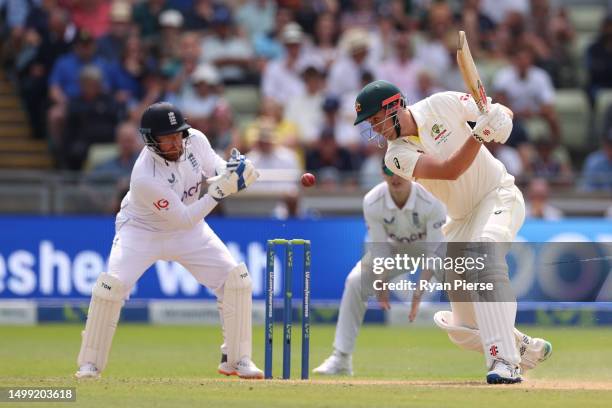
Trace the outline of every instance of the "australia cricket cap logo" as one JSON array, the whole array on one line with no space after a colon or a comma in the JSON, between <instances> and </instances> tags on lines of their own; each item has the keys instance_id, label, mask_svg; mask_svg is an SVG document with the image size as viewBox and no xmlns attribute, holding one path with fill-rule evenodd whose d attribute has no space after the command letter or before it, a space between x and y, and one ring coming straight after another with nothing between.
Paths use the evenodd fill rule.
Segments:
<instances>
[{"instance_id":1,"label":"australia cricket cap logo","mask_svg":"<svg viewBox=\"0 0 612 408\"><path fill-rule=\"evenodd\" d=\"M362 108L360 103L358 102L356 102L355 105L355 109L357 113L361 112Z\"/></svg>"}]
</instances>

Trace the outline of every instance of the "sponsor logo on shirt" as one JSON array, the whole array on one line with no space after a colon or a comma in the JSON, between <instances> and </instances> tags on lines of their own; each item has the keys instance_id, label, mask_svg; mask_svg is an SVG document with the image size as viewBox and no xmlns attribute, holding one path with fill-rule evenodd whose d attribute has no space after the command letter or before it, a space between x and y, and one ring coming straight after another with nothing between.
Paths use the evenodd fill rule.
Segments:
<instances>
[{"instance_id":1,"label":"sponsor logo on shirt","mask_svg":"<svg viewBox=\"0 0 612 408\"><path fill-rule=\"evenodd\" d=\"M420 225L419 216L417 212L413 212L412 215L413 224L418 227L420 227Z\"/></svg>"},{"instance_id":2,"label":"sponsor logo on shirt","mask_svg":"<svg viewBox=\"0 0 612 408\"><path fill-rule=\"evenodd\" d=\"M419 232L417 233L413 233L408 236L402 237L397 236L393 233L389 233L389 237L393 239L398 242L406 243L410 243L418 240L422 240L426 238L427 235L426 232Z\"/></svg>"},{"instance_id":3,"label":"sponsor logo on shirt","mask_svg":"<svg viewBox=\"0 0 612 408\"><path fill-rule=\"evenodd\" d=\"M195 185L190 187L183 192L181 199L182 202L189 197L191 197L195 195L198 195L198 193L202 184L202 181L198 181Z\"/></svg>"},{"instance_id":4,"label":"sponsor logo on shirt","mask_svg":"<svg viewBox=\"0 0 612 408\"><path fill-rule=\"evenodd\" d=\"M158 210L168 210L169 208L169 204L168 200L164 199L161 199L154 203L155 208Z\"/></svg>"},{"instance_id":5,"label":"sponsor logo on shirt","mask_svg":"<svg viewBox=\"0 0 612 408\"><path fill-rule=\"evenodd\" d=\"M394 222L395 221L395 217L390 217L392 218L388 220L383 217L383 219L386 224L390 224Z\"/></svg>"},{"instance_id":6,"label":"sponsor logo on shirt","mask_svg":"<svg viewBox=\"0 0 612 408\"><path fill-rule=\"evenodd\" d=\"M175 183L176 181L176 177L174 173L172 173L171 176L171 178L167 179L168 181L171 185Z\"/></svg>"}]
</instances>

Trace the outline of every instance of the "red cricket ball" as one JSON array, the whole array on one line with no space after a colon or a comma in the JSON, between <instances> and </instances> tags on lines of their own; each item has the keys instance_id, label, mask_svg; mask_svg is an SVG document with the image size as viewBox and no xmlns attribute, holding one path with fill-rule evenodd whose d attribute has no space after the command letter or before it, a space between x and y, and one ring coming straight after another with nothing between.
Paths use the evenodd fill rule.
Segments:
<instances>
[{"instance_id":1,"label":"red cricket ball","mask_svg":"<svg viewBox=\"0 0 612 408\"><path fill-rule=\"evenodd\" d=\"M316 180L315 176L311 173L306 173L301 176L301 182L304 187L310 187L314 185L316 181Z\"/></svg>"}]
</instances>

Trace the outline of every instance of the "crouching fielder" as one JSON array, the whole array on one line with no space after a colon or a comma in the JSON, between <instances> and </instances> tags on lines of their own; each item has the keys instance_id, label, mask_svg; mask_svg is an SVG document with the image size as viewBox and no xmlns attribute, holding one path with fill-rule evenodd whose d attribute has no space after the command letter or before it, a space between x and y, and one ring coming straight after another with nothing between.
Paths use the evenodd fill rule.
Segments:
<instances>
[{"instance_id":1,"label":"crouching fielder","mask_svg":"<svg viewBox=\"0 0 612 408\"><path fill-rule=\"evenodd\" d=\"M406 179L415 178L447 206L449 221L443 229L448 242L481 242L494 249L486 273L499 280L494 295L501 294L500 288L506 289L504 301L458 301L449 294L453 312L442 312L436 316L436 323L448 332L449 338L463 348L486 353L487 383L515 383L521 381L521 369L531 368L551 355L551 344L542 339L530 338L514 328L517 304L511 291L505 255L523 222L525 213L522 195L503 165L481 143L486 142L506 143L512 128L512 112L502 105L492 104L488 114L480 115L474 99L469 95L456 92L441 92L408 106L397 86L385 81L375 81L365 86L358 95L356 101L357 118L355 124L368 121L372 137L382 136L389 142L384 161L394 173ZM473 130L466 122L476 122Z\"/></svg>"},{"instance_id":2,"label":"crouching fielder","mask_svg":"<svg viewBox=\"0 0 612 408\"><path fill-rule=\"evenodd\" d=\"M333 346L335 351L321 365L312 371L317 374L334 375L353 375L352 356L355 346L355 341L366 311L365 295L370 291L362 286L371 284L370 279L365 277L364 264L374 252L381 253L388 249L395 253L407 247L414 248L418 257L420 249L436 249L438 244L426 244L443 242L442 226L445 224L446 212L444 205L418 184L395 175L383 163L382 167L385 181L376 186L365 195L363 206L364 215L368 231L368 240L370 244L370 251L364 260L358 262L347 277L341 303ZM379 303L383 309L390 309L387 291L375 290ZM412 306L409 319L414 320L419 305L420 293L414 292L412 300ZM431 278L432 271L422 271L421 280Z\"/></svg>"},{"instance_id":3,"label":"crouching fielder","mask_svg":"<svg viewBox=\"0 0 612 408\"><path fill-rule=\"evenodd\" d=\"M237 375L243 378L263 378L263 374L251 360L251 330L252 282L245 265L234 260L226 246L203 220L220 200L247 187L257 179L258 175L252 164L236 151L227 163L214 152L205 136L187 124L181 112L169 103L162 102L151 105L143 114L140 129L146 145L136 162L132 172L129 191L121 203L121 208L116 218L116 234L113 241L109 262L109 271L100 275L94 286L78 360L77 378L96 377L105 369L113 337L124 301L137 281L148 268L159 260L175 261L185 267L198 281L216 294L224 335L223 355L228 357L219 365L219 372L226 375Z\"/></svg>"}]
</instances>

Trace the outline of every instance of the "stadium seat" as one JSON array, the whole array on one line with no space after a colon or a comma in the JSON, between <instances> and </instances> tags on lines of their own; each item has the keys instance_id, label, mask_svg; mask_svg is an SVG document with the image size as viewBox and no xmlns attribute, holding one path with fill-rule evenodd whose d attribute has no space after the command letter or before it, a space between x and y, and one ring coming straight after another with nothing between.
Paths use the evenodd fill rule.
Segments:
<instances>
[{"instance_id":1,"label":"stadium seat","mask_svg":"<svg viewBox=\"0 0 612 408\"><path fill-rule=\"evenodd\" d=\"M87 159L84 165L84 170L88 171L93 169L98 165L117 156L118 154L118 149L116 144L112 143L104 144L95 144L90 147L88 154Z\"/></svg>"},{"instance_id":2,"label":"stadium seat","mask_svg":"<svg viewBox=\"0 0 612 408\"><path fill-rule=\"evenodd\" d=\"M612 107L612 89L606 89L598 92L595 103L595 107L594 130L597 137L600 137L606 129L604 129L605 120L605 116L608 109Z\"/></svg>"},{"instance_id":3,"label":"stadium seat","mask_svg":"<svg viewBox=\"0 0 612 408\"><path fill-rule=\"evenodd\" d=\"M224 96L232 108L232 109L235 114L247 114L256 115L258 111L260 99L259 90L256 86L244 86L227 86L224 92Z\"/></svg>"},{"instance_id":4,"label":"stadium seat","mask_svg":"<svg viewBox=\"0 0 612 408\"><path fill-rule=\"evenodd\" d=\"M565 89L556 91L555 105L561 128L561 139L563 144L569 148L575 150L583 150L591 144L595 140L590 135L590 109L586 94L580 89Z\"/></svg>"}]
</instances>

